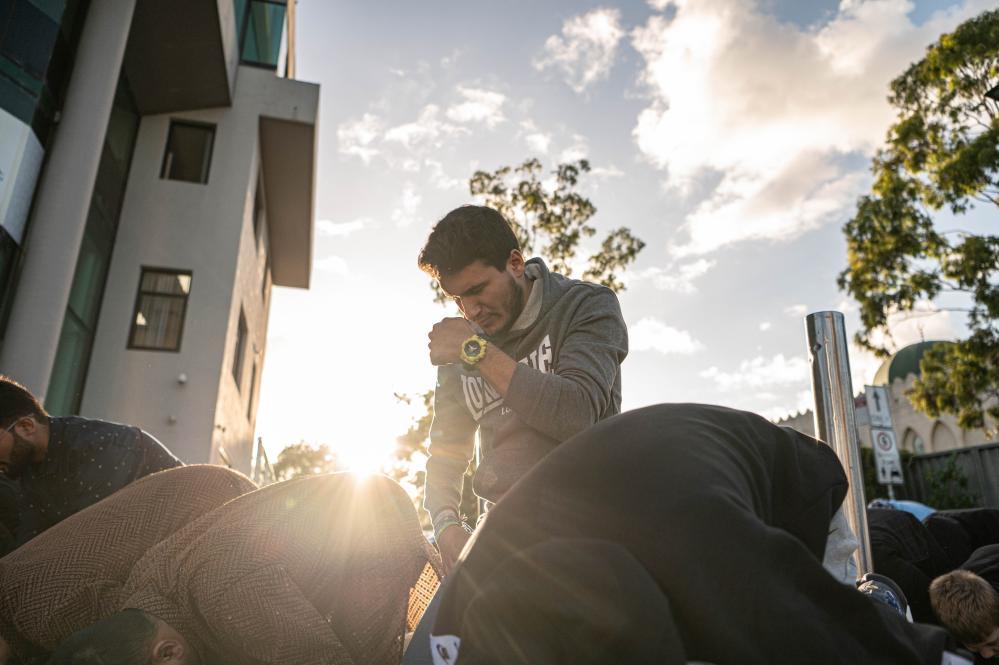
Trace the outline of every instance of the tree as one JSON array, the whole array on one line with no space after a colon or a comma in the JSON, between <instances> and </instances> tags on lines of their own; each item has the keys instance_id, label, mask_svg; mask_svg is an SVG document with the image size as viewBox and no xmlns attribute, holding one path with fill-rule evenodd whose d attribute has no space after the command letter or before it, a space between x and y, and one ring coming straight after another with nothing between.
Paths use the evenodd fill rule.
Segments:
<instances>
[{"instance_id":1,"label":"tree","mask_svg":"<svg viewBox=\"0 0 999 665\"><path fill-rule=\"evenodd\" d=\"M552 270L568 276L572 274L571 260L575 257L581 237L592 237L597 231L588 223L597 210L591 201L575 191L580 175L589 172L591 168L587 160L560 164L552 171L553 183L549 188L540 179L543 167L538 159L530 158L517 167L502 167L493 172L476 171L469 182L470 194L484 198L484 204L501 212L510 221L526 255L537 253L548 261ZM583 278L600 283L616 291L625 290L616 273L625 268L645 246L644 242L633 236L628 228L620 227L610 232L602 242L600 251L590 256Z\"/></svg>"},{"instance_id":2,"label":"tree","mask_svg":"<svg viewBox=\"0 0 999 665\"><path fill-rule=\"evenodd\" d=\"M925 475L925 479L927 487L927 504L939 510L962 509L980 507L976 495L968 489L969 481L963 469L958 465L956 452L952 452L943 467L928 471Z\"/></svg>"},{"instance_id":3,"label":"tree","mask_svg":"<svg viewBox=\"0 0 999 665\"><path fill-rule=\"evenodd\" d=\"M893 344L889 325L903 317L918 315L917 308L945 293L963 294L970 306L940 308L966 312L970 335L966 340L936 346L923 355L921 374L909 396L916 408L935 418L944 412L956 415L963 428L985 427L986 415L999 419L999 235L969 232L961 229L937 229L932 214L946 209L959 216L974 206L999 207L999 103L985 95L999 82L999 11L989 11L967 21L929 47L925 56L892 82L888 100L898 111L897 121L889 128L886 145L876 154L872 166L874 181L871 193L860 198L855 215L845 226L849 266L839 275L838 284L859 302L862 328L855 337L859 344L885 357Z\"/></svg>"},{"instance_id":4,"label":"tree","mask_svg":"<svg viewBox=\"0 0 999 665\"><path fill-rule=\"evenodd\" d=\"M337 459L326 444L315 446L302 442L285 447L280 453L273 467L277 481L281 481L303 476L315 475L337 471Z\"/></svg>"}]
</instances>

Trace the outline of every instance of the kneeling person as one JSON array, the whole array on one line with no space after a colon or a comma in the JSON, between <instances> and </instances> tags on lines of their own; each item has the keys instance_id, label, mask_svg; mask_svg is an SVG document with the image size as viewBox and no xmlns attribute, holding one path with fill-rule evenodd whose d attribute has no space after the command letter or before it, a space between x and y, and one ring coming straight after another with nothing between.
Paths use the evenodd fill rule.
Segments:
<instances>
[{"instance_id":1,"label":"kneeling person","mask_svg":"<svg viewBox=\"0 0 999 665\"><path fill-rule=\"evenodd\" d=\"M27 662L43 657L74 631L101 619L116 608L120 593L134 566L154 545L231 500L257 488L243 475L220 466L194 465L155 473L129 485L110 497L74 514L0 560L0 665L12 658Z\"/></svg>"},{"instance_id":2,"label":"kneeling person","mask_svg":"<svg viewBox=\"0 0 999 665\"><path fill-rule=\"evenodd\" d=\"M930 598L933 608L941 622L968 648L987 659L999 654L999 573L999 543L978 548L958 569L936 578L930 586Z\"/></svg>"},{"instance_id":3,"label":"kneeling person","mask_svg":"<svg viewBox=\"0 0 999 665\"><path fill-rule=\"evenodd\" d=\"M115 605L109 608L103 620L76 633L61 644L49 663L73 663L84 654L99 655L103 662L159 662L169 660L188 663L229 662L291 665L319 663L399 663L411 590L424 575L436 578L438 567L434 552L422 533L414 506L405 491L392 480L380 476L361 478L347 473L296 479L272 485L227 503L151 548L133 567ZM136 637L130 640L120 639L127 631Z\"/></svg>"},{"instance_id":4,"label":"kneeling person","mask_svg":"<svg viewBox=\"0 0 999 665\"><path fill-rule=\"evenodd\" d=\"M751 414L713 406L677 404L644 408L615 416L564 442L520 480L486 516L444 587L431 639L436 665L583 663L627 662L668 664L701 661L722 665L771 665L775 663L880 663L940 665L948 639L942 628L907 623L900 614L838 581L823 566L831 522L847 492L847 481L839 461L829 446Z\"/></svg>"}]
</instances>

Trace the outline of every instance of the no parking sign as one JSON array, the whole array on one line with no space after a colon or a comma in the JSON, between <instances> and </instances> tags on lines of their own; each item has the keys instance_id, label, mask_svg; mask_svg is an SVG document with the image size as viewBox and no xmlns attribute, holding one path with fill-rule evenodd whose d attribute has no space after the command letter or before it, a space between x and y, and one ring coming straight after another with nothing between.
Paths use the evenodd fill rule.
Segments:
<instances>
[{"instance_id":1,"label":"no parking sign","mask_svg":"<svg viewBox=\"0 0 999 665\"><path fill-rule=\"evenodd\" d=\"M904 484L900 458L894 430L872 428L872 441L878 475L878 483L883 484L899 485Z\"/></svg>"}]
</instances>

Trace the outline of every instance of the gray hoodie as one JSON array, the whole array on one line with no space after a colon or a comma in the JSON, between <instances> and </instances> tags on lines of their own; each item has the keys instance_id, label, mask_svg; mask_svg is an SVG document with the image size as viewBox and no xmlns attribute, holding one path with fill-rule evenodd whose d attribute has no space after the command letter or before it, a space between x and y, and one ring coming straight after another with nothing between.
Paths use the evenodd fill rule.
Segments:
<instances>
[{"instance_id":1,"label":"gray hoodie","mask_svg":"<svg viewBox=\"0 0 999 665\"><path fill-rule=\"evenodd\" d=\"M472 483L477 495L494 502L532 466L562 441L620 410L621 394L620 364L627 355L627 331L616 295L609 288L551 273L539 257L527 261L527 277L535 281L522 313L508 332L489 341L519 362L504 400L475 370L458 363L439 367L426 477L425 507L432 517L445 508L459 508L464 473L473 454L476 429L480 436L481 462Z\"/></svg>"}]
</instances>

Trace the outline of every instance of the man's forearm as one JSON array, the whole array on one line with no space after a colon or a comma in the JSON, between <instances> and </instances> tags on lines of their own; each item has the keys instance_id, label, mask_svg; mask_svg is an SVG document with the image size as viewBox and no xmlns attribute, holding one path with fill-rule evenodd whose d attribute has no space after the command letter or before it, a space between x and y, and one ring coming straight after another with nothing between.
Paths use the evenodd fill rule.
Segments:
<instances>
[{"instance_id":1,"label":"man's forearm","mask_svg":"<svg viewBox=\"0 0 999 665\"><path fill-rule=\"evenodd\" d=\"M465 472L468 466L468 460L447 457L440 455L431 455L427 462L426 473L424 506L433 520L442 510L453 509L457 514L460 505Z\"/></svg>"},{"instance_id":2,"label":"man's forearm","mask_svg":"<svg viewBox=\"0 0 999 665\"><path fill-rule=\"evenodd\" d=\"M598 385L586 378L572 378L555 374L547 374L522 365L511 384L512 388L504 403L514 410L525 423L556 440L563 441L591 426L606 415L612 397L611 393L613 383Z\"/></svg>"},{"instance_id":3,"label":"man's forearm","mask_svg":"<svg viewBox=\"0 0 999 665\"><path fill-rule=\"evenodd\" d=\"M505 398L509 390L518 363L495 344L490 344L487 348L485 356L476 366L482 376L501 396Z\"/></svg>"}]
</instances>

